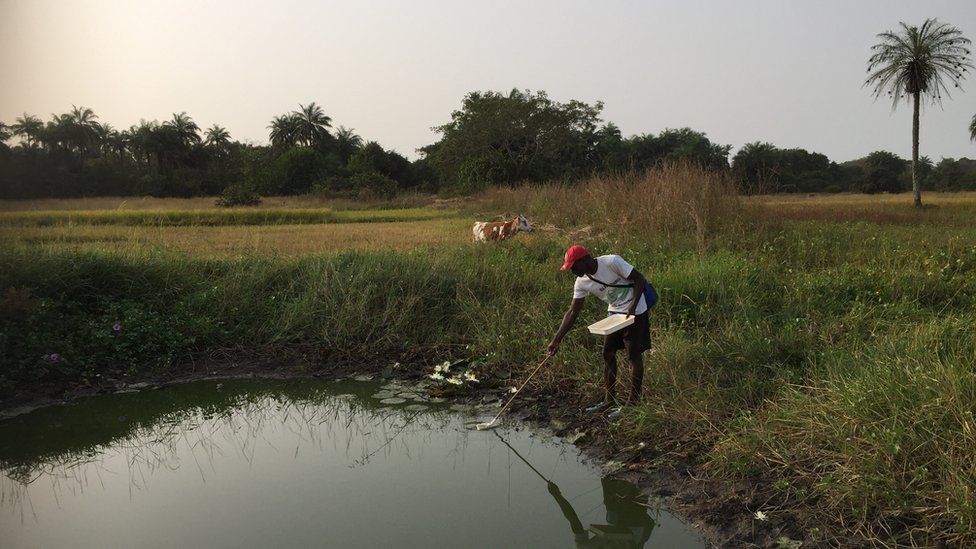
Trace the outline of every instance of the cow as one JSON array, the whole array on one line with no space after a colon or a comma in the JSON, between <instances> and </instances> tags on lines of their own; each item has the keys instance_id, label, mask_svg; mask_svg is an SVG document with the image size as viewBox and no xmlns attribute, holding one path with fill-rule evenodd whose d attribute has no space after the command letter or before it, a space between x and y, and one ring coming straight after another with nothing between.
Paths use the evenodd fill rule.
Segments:
<instances>
[{"instance_id":1,"label":"cow","mask_svg":"<svg viewBox=\"0 0 976 549\"><path fill-rule=\"evenodd\" d=\"M508 221L490 222L475 222L473 228L474 242L485 242L491 240L505 240L520 231L532 232L533 228L529 223L525 216L521 214Z\"/></svg>"}]
</instances>

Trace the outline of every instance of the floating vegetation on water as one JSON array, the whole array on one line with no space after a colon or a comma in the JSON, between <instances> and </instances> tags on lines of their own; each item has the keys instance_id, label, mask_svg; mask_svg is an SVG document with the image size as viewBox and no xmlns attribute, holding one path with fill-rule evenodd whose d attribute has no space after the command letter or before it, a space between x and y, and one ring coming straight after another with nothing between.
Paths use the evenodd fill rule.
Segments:
<instances>
[{"instance_id":1,"label":"floating vegetation on water","mask_svg":"<svg viewBox=\"0 0 976 549\"><path fill-rule=\"evenodd\" d=\"M402 404L406 402L406 399L402 398L394 397L392 398L387 398L380 401L380 404L391 405Z\"/></svg>"},{"instance_id":2,"label":"floating vegetation on water","mask_svg":"<svg viewBox=\"0 0 976 549\"><path fill-rule=\"evenodd\" d=\"M433 380L438 382L456 386L462 386L468 383L476 383L480 382L474 369L475 363L464 360L454 362L446 361L434 366L434 372L427 376Z\"/></svg>"}]
</instances>

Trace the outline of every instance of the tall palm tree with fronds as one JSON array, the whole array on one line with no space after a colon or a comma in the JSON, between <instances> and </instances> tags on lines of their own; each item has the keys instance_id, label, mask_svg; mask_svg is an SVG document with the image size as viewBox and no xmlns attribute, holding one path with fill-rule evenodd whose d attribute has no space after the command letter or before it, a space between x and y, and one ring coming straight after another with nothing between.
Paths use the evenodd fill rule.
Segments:
<instances>
[{"instance_id":1,"label":"tall palm tree with fronds","mask_svg":"<svg viewBox=\"0 0 976 549\"><path fill-rule=\"evenodd\" d=\"M348 161L351 156L363 145L363 141L361 137L354 133L353 128L347 128L343 126L339 126L336 132L336 148L339 156L344 163Z\"/></svg>"},{"instance_id":2,"label":"tall palm tree with fronds","mask_svg":"<svg viewBox=\"0 0 976 549\"><path fill-rule=\"evenodd\" d=\"M26 148L33 149L36 145L40 134L44 128L44 124L40 118L36 116L25 113L21 117L17 118L15 122L11 127L12 131L14 135L23 139Z\"/></svg>"},{"instance_id":3,"label":"tall palm tree with fronds","mask_svg":"<svg viewBox=\"0 0 976 549\"><path fill-rule=\"evenodd\" d=\"M126 151L130 146L132 141L132 134L127 130L119 131L113 130L107 137L108 144L117 156L120 165L125 165Z\"/></svg>"},{"instance_id":4,"label":"tall palm tree with fronds","mask_svg":"<svg viewBox=\"0 0 976 549\"><path fill-rule=\"evenodd\" d=\"M186 112L174 113L172 119L163 124L173 129L179 141L184 147L188 148L193 145L201 142L201 138L199 134L200 128Z\"/></svg>"},{"instance_id":5,"label":"tall palm tree with fronds","mask_svg":"<svg viewBox=\"0 0 976 549\"><path fill-rule=\"evenodd\" d=\"M298 131L299 121L295 113L276 116L268 127L270 130L270 139L273 146L280 149L292 147L298 143Z\"/></svg>"},{"instance_id":6,"label":"tall palm tree with fronds","mask_svg":"<svg viewBox=\"0 0 976 549\"><path fill-rule=\"evenodd\" d=\"M112 151L112 146L110 138L113 133L117 133L113 126L109 123L96 123L94 127L95 141L96 148L99 150L103 159Z\"/></svg>"},{"instance_id":7,"label":"tall palm tree with fronds","mask_svg":"<svg viewBox=\"0 0 976 549\"><path fill-rule=\"evenodd\" d=\"M297 141L305 146L311 146L322 142L330 137L328 130L331 126L331 118L326 115L321 107L313 102L306 106L299 105L299 110L293 113L297 120Z\"/></svg>"},{"instance_id":8,"label":"tall palm tree with fronds","mask_svg":"<svg viewBox=\"0 0 976 549\"><path fill-rule=\"evenodd\" d=\"M92 145L97 145L99 137L99 123L97 120L98 116L90 108L72 105L72 109L68 114L67 128L72 147L75 149L83 156L87 154Z\"/></svg>"},{"instance_id":9,"label":"tall palm tree with fronds","mask_svg":"<svg viewBox=\"0 0 976 549\"><path fill-rule=\"evenodd\" d=\"M46 125L44 130L41 135L41 139L45 146L49 152L58 151L64 152L72 150L74 146L74 136L76 132L74 130L74 123L70 114L65 113L60 115L52 114L52 119Z\"/></svg>"},{"instance_id":10,"label":"tall palm tree with fronds","mask_svg":"<svg viewBox=\"0 0 976 549\"><path fill-rule=\"evenodd\" d=\"M226 129L216 124L205 131L205 137L204 144L212 148L219 150L224 150L230 142L230 134Z\"/></svg>"},{"instance_id":11,"label":"tall palm tree with fronds","mask_svg":"<svg viewBox=\"0 0 976 549\"><path fill-rule=\"evenodd\" d=\"M932 19L927 19L921 26L912 26L902 23L899 31L888 31L877 35L881 42L871 47L873 52L868 61L868 76L864 85L873 87L875 99L886 93L892 98L892 110L903 99L909 96L913 106L912 155L912 179L915 206L921 207L921 196L917 173L919 134L919 105L923 96L940 105L942 96L950 97L950 84L958 89L965 73L974 68L970 60L970 40L964 37L959 29Z\"/></svg>"},{"instance_id":12,"label":"tall palm tree with fronds","mask_svg":"<svg viewBox=\"0 0 976 549\"><path fill-rule=\"evenodd\" d=\"M152 153L155 151L154 136L155 132L159 125L154 121L150 123L142 119L138 125L131 126L128 132L130 141L129 145L135 157L144 161L147 167L150 166Z\"/></svg>"}]
</instances>

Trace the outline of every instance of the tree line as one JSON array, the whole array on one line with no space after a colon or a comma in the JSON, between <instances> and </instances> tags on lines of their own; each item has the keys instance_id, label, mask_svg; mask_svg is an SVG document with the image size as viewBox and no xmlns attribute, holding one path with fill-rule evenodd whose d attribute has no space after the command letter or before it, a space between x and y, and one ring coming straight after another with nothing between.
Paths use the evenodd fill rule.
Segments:
<instances>
[{"instance_id":1,"label":"tree line","mask_svg":"<svg viewBox=\"0 0 976 549\"><path fill-rule=\"evenodd\" d=\"M384 197L405 191L466 193L497 185L514 185L547 181L574 181L592 174L644 170L666 161L687 161L715 170L732 170L746 193L805 192L899 192L911 188L911 163L883 150L854 161L837 163L819 153L762 142L747 143L730 158L731 146L712 142L704 133L686 127L624 137L614 123L601 121L602 103L556 102L543 92L518 91L469 93L447 123L434 128L439 140L419 150L421 158L413 162L373 141L365 141L346 126L333 127L331 118L315 102L275 117L268 123L270 145L255 145L233 140L226 129L216 124L203 130L184 111L165 121L144 121L121 131L102 121L90 108L76 107L47 121L26 113L9 126L0 124L0 195L7 198L119 195L193 196L218 194L240 187L264 195L319 193L331 196ZM923 156L916 165L922 188L937 190L976 190L976 160L943 158L936 164Z\"/></svg>"},{"instance_id":2,"label":"tree line","mask_svg":"<svg viewBox=\"0 0 976 549\"><path fill-rule=\"evenodd\" d=\"M312 103L273 118L269 125L269 145L255 145L232 139L227 129L218 125L203 129L184 111L163 122L145 120L122 131L103 121L89 108L73 106L69 112L53 115L46 123L37 116L26 113L9 125L0 123L0 196L11 198L114 195L191 196L220 194L230 187L244 187L264 195L282 195L320 192L338 195L388 195L408 189L434 190L422 166L359 136L346 127L332 128L331 120L318 105Z\"/></svg>"}]
</instances>

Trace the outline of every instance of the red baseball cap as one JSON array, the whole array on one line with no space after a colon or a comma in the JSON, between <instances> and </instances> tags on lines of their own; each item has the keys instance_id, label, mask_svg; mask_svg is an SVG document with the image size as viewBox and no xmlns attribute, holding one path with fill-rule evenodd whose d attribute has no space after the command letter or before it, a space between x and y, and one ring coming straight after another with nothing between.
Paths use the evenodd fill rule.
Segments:
<instances>
[{"instance_id":1,"label":"red baseball cap","mask_svg":"<svg viewBox=\"0 0 976 549\"><path fill-rule=\"evenodd\" d=\"M569 270L575 262L589 255L589 253L583 246L575 245L567 249L564 258L564 263L560 269L563 271Z\"/></svg>"}]
</instances>

